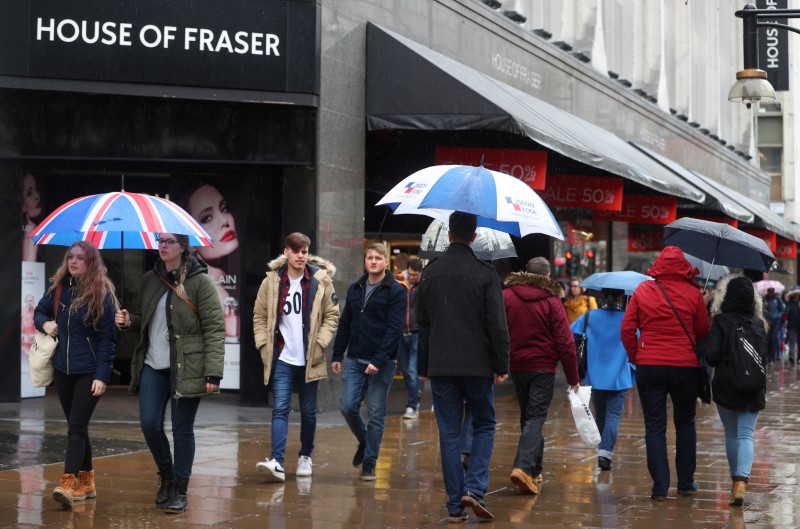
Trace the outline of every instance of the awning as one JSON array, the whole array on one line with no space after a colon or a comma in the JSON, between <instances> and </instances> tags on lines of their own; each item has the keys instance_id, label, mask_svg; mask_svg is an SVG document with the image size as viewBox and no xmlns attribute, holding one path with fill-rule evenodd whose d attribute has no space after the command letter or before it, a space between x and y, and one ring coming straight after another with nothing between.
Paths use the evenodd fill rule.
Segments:
<instances>
[{"instance_id":1,"label":"awning","mask_svg":"<svg viewBox=\"0 0 800 529\"><path fill-rule=\"evenodd\" d=\"M367 28L367 100L366 109L368 130L393 129L418 130L493 130L524 134L543 146L582 163L599 168L664 193L702 203L706 200L704 193L612 133L569 113L397 34L370 23Z\"/></svg>"},{"instance_id":2,"label":"awning","mask_svg":"<svg viewBox=\"0 0 800 529\"><path fill-rule=\"evenodd\" d=\"M754 213L758 220L769 230L785 238L795 241L800 241L800 230L791 223L779 215L775 213L767 206L741 193L714 181L706 176L692 171L692 173L702 181Z\"/></svg>"},{"instance_id":3,"label":"awning","mask_svg":"<svg viewBox=\"0 0 800 529\"><path fill-rule=\"evenodd\" d=\"M706 194L706 205L711 208L724 212L725 214L742 222L749 223L753 223L755 218L754 213L747 209L712 186L706 184L705 180L698 178L694 172L686 168L680 164L664 156L634 142L629 142L635 147L645 154L675 173L689 183L703 190Z\"/></svg>"}]
</instances>

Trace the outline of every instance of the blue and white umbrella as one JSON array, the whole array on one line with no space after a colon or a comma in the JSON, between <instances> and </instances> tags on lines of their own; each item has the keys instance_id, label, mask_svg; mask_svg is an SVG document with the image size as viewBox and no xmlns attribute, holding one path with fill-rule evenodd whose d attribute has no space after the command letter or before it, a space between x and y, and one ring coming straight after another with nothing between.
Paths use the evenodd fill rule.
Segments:
<instances>
[{"instance_id":1,"label":"blue and white umbrella","mask_svg":"<svg viewBox=\"0 0 800 529\"><path fill-rule=\"evenodd\" d=\"M402 180L375 205L387 205L397 214L420 214L447 222L452 211L459 211L475 214L478 218L478 226L490 228L520 237L534 233L544 234L561 240L565 239L560 227L552 213L535 191L522 181L509 175L480 167L453 165L438 165L423 169Z\"/></svg>"},{"instance_id":2,"label":"blue and white umbrella","mask_svg":"<svg viewBox=\"0 0 800 529\"><path fill-rule=\"evenodd\" d=\"M580 287L599 291L603 289L610 289L623 290L626 295L632 295L640 283L653 279L652 277L632 271L616 271L612 272L605 272L595 273L589 276L580 283Z\"/></svg>"}]
</instances>

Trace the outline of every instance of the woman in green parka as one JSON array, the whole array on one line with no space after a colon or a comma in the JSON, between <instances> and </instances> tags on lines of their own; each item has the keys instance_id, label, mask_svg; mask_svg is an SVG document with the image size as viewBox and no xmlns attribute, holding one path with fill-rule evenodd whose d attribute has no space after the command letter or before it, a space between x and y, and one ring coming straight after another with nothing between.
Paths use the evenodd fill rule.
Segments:
<instances>
[{"instance_id":1,"label":"woman in green parka","mask_svg":"<svg viewBox=\"0 0 800 529\"><path fill-rule=\"evenodd\" d=\"M188 236L163 233L158 236L159 258L152 270L143 275L136 307L132 313L123 309L116 312L116 324L121 330L140 331L141 337L132 359L132 376L129 392L134 395L138 394L141 427L146 441L156 463L160 479L155 504L169 513L185 512L187 489L195 453L194 422L201 396L218 392L224 365L224 321L218 295L205 263L190 254ZM174 459L164 429L165 412L168 402L171 407Z\"/></svg>"}]
</instances>

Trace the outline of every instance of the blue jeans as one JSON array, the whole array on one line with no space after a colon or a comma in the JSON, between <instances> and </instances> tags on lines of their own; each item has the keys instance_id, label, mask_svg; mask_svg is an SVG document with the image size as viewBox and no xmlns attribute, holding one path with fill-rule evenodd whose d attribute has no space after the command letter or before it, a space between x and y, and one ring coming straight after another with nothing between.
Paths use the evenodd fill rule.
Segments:
<instances>
[{"instance_id":1,"label":"blue jeans","mask_svg":"<svg viewBox=\"0 0 800 529\"><path fill-rule=\"evenodd\" d=\"M731 478L740 477L749 479L754 455L754 431L759 412L741 411L736 411L725 408L717 404L717 409L725 431L726 451Z\"/></svg>"},{"instance_id":2,"label":"blue jeans","mask_svg":"<svg viewBox=\"0 0 800 529\"><path fill-rule=\"evenodd\" d=\"M430 377L434 409L439 431L443 477L448 498L446 506L449 512L460 511L462 496L467 490L481 497L485 495L489 481L488 470L493 448L496 423L492 379L483 377L455 376L453 377ZM473 418L472 423L473 434L469 467L465 475L460 456L462 451L461 446L462 425L465 415L465 402L471 409Z\"/></svg>"},{"instance_id":3,"label":"blue jeans","mask_svg":"<svg viewBox=\"0 0 800 529\"><path fill-rule=\"evenodd\" d=\"M316 423L316 408L318 381L305 383L306 366L295 366L279 360L276 363L270 379L270 385L273 397L273 407L271 427L271 443L272 447L271 458L276 460L283 465L288 434L288 417L291 410L291 398L293 386L298 387L298 392L301 416L300 439L301 443L300 456L311 456L314 446Z\"/></svg>"},{"instance_id":4,"label":"blue jeans","mask_svg":"<svg viewBox=\"0 0 800 529\"><path fill-rule=\"evenodd\" d=\"M782 323L780 320L776 322L770 322L769 326L768 343L768 359L770 363L777 361L781 358L781 335Z\"/></svg>"},{"instance_id":5,"label":"blue jeans","mask_svg":"<svg viewBox=\"0 0 800 529\"><path fill-rule=\"evenodd\" d=\"M470 454L473 437L473 431L472 427L473 415L468 405L465 402L464 419L463 417L462 429L460 438L461 454Z\"/></svg>"},{"instance_id":6,"label":"blue jeans","mask_svg":"<svg viewBox=\"0 0 800 529\"><path fill-rule=\"evenodd\" d=\"M195 440L193 428L196 415L201 398L172 398L169 369L155 370L145 363L140 377L139 402L140 423L146 442L157 465L163 467L173 463L169 442L164 430L166 407L170 403L172 430L175 454L174 461L174 473L177 478L190 479L195 452Z\"/></svg>"},{"instance_id":7,"label":"blue jeans","mask_svg":"<svg viewBox=\"0 0 800 529\"><path fill-rule=\"evenodd\" d=\"M420 395L420 387L417 369L418 332L414 331L408 335L403 335L399 341L397 361L402 372L408 396L406 406L417 410L419 405Z\"/></svg>"},{"instance_id":8,"label":"blue jeans","mask_svg":"<svg viewBox=\"0 0 800 529\"><path fill-rule=\"evenodd\" d=\"M554 394L554 386L555 374L545 372L525 372L521 371L511 373L516 395L520 409L520 422L521 432L513 467L521 469L532 477L538 477L542 471L544 443L543 428L547 418L548 410Z\"/></svg>"},{"instance_id":9,"label":"blue jeans","mask_svg":"<svg viewBox=\"0 0 800 529\"><path fill-rule=\"evenodd\" d=\"M342 372L343 385L340 397L340 410L352 432L360 444L365 444L364 463L374 465L378 457L383 436L387 407L388 395L396 368L396 361L390 361L374 375L367 375L365 371L368 365L349 358L344 364ZM364 420L361 414L361 405L365 398L367 402L368 425Z\"/></svg>"},{"instance_id":10,"label":"blue jeans","mask_svg":"<svg viewBox=\"0 0 800 529\"><path fill-rule=\"evenodd\" d=\"M592 389L591 399L595 409L594 416L598 429L601 434L601 440L597 453L598 457L613 458L613 451L617 439L620 419L628 391L627 389L621 390L602 390Z\"/></svg>"},{"instance_id":11,"label":"blue jeans","mask_svg":"<svg viewBox=\"0 0 800 529\"><path fill-rule=\"evenodd\" d=\"M696 426L695 428L697 367L639 365L637 369L637 386L645 422L645 433L647 464L653 483L652 494L656 496L666 496L670 485L670 472L666 439L667 417L667 395L671 398L673 406L673 417L676 433L676 442L675 463L678 479L678 489L692 489L694 482L694 475L696 468Z\"/></svg>"}]
</instances>

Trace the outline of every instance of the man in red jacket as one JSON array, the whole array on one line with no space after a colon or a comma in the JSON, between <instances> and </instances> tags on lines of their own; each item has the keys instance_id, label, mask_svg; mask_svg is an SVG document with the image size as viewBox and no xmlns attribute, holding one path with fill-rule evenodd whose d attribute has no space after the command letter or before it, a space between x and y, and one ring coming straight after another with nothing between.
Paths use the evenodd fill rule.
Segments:
<instances>
[{"instance_id":1,"label":"man in red jacket","mask_svg":"<svg viewBox=\"0 0 800 529\"><path fill-rule=\"evenodd\" d=\"M510 479L525 494L538 494L540 490L544 442L543 428L554 393L554 383L557 364L561 362L572 391L577 392L579 387L579 379L573 334L561 300L564 295L563 289L559 282L550 278L550 264L544 257L535 257L526 264L526 272L511 273L506 280L503 295L510 338L510 371L520 408L521 433Z\"/></svg>"},{"instance_id":2,"label":"man in red jacket","mask_svg":"<svg viewBox=\"0 0 800 529\"><path fill-rule=\"evenodd\" d=\"M671 397L676 435L675 463L678 477L678 495L689 496L697 491L698 486L694 478L696 466L696 436L695 419L697 392L698 360L694 346L709 333L709 320L704 298L692 280L698 271L686 260L680 248L669 246L664 248L647 273L656 280L642 282L634 292L621 325L621 337L631 363L637 366L636 381L645 423L647 463L649 472L653 480L652 499L659 502L665 500L671 482L666 440L667 418L667 395Z\"/></svg>"}]
</instances>

